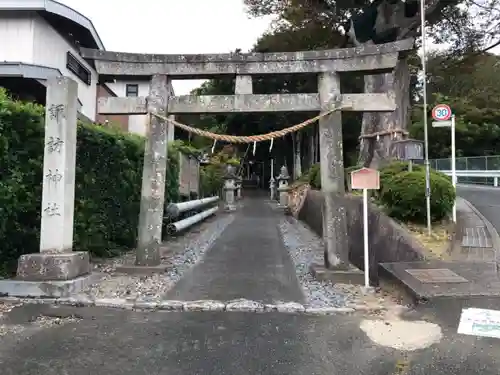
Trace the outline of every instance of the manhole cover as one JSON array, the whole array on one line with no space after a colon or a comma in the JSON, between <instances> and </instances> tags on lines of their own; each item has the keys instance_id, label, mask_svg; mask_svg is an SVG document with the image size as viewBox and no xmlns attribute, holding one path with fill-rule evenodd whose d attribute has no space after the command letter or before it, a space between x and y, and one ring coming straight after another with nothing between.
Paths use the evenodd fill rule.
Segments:
<instances>
[{"instance_id":1,"label":"manhole cover","mask_svg":"<svg viewBox=\"0 0 500 375\"><path fill-rule=\"evenodd\" d=\"M459 283L468 282L468 280L457 274L449 269L408 269L405 271L418 280L423 283Z\"/></svg>"}]
</instances>

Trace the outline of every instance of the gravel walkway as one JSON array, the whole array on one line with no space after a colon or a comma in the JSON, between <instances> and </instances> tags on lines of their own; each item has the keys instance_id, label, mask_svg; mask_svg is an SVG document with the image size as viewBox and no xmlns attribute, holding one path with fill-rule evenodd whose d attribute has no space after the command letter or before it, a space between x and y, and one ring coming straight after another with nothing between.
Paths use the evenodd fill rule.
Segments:
<instances>
[{"instance_id":1,"label":"gravel walkway","mask_svg":"<svg viewBox=\"0 0 500 375\"><path fill-rule=\"evenodd\" d=\"M185 279L193 276L187 273L197 263L205 261L204 256L235 218L244 213L222 214L212 217L178 237L170 239L162 245L161 252L162 263L168 266L166 272L149 276L129 275L117 272L117 265L134 263L134 251L117 258L94 262L94 271L103 274L102 280L78 294L65 298L22 299L6 297L1 300L18 303L52 303L76 306L101 306L140 310L195 311L256 311L302 312L316 314L333 314L363 311L377 314L381 311L400 307L390 294L379 291L374 294L364 294L359 286L316 281L309 272L310 263L321 263L323 258L323 245L321 239L300 221L291 216L275 216L266 221L258 218L263 213L256 204L251 204L240 220L242 234L231 232L229 244L224 245L217 264L222 265L222 271L215 268L211 271L217 271L211 283L207 278L210 272L202 274L199 284L202 289L209 285L217 287L221 280L229 292L239 289L236 284L240 283L240 292L219 295L195 296L198 300L173 293ZM265 277L273 279L272 288L289 287L292 279L296 281L294 287L301 296L299 301L285 294L283 298L268 303L259 295L248 292L250 283L256 291L267 290L265 285L260 285ZM225 267L240 276L232 281L223 278ZM265 245L255 243L253 236L260 225L267 229L260 228L261 236L258 240L264 241ZM287 275L279 273L285 269L286 258L291 259ZM11 305L0 305L0 319L2 315L2 308L7 310ZM230 267L225 265L228 259L235 263ZM234 256L229 257L229 247ZM261 268L264 263L269 269ZM204 263L199 267L208 266Z\"/></svg>"},{"instance_id":2,"label":"gravel walkway","mask_svg":"<svg viewBox=\"0 0 500 375\"><path fill-rule=\"evenodd\" d=\"M311 263L323 263L323 250L324 248L322 240L303 223L292 216L287 216L281 220L279 227L284 243L288 250L295 264L296 272L298 278L301 283L307 299L306 306L314 308L345 307L352 307L356 309L375 307L385 308L397 305L395 299L386 293L379 292L372 295L367 295L363 293L360 286L344 284L334 284L331 282L327 282L315 280L309 271L309 267Z\"/></svg>"},{"instance_id":3,"label":"gravel walkway","mask_svg":"<svg viewBox=\"0 0 500 375\"><path fill-rule=\"evenodd\" d=\"M123 298L130 301L138 299L155 300L161 299L170 288L181 278L184 273L198 261L225 229L234 219L234 215L219 215L208 220L181 236L172 238L162 245L162 263L169 265L167 272L150 276L127 275L116 272L116 266L126 263L133 263L136 254L132 251L120 257L109 260L105 260L94 265L95 271L103 273L101 282L93 285L84 291L79 293L77 297L93 299L106 299Z\"/></svg>"}]
</instances>

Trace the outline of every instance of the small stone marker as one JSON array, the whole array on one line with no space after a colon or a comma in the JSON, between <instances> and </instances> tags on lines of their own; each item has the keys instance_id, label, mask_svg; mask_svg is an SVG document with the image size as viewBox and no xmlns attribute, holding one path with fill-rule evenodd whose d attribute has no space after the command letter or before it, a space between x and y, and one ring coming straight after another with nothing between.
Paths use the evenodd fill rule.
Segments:
<instances>
[{"instance_id":1,"label":"small stone marker","mask_svg":"<svg viewBox=\"0 0 500 375\"><path fill-rule=\"evenodd\" d=\"M370 287L369 278L369 249L368 226L368 189L380 189L380 181L379 172L376 170L368 168L362 168L351 173L351 188L358 190L358 189L363 190L363 221L364 243L364 264L365 284L367 291Z\"/></svg>"}]
</instances>

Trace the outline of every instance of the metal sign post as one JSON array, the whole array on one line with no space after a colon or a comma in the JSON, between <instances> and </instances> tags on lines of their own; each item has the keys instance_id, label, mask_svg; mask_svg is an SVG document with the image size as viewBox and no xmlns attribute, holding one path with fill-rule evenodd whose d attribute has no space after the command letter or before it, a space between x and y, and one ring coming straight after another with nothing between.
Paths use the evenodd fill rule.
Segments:
<instances>
[{"instance_id":1,"label":"metal sign post","mask_svg":"<svg viewBox=\"0 0 500 375\"><path fill-rule=\"evenodd\" d=\"M432 112L432 116L434 120L432 124L433 127L451 127L451 162L452 182L456 195L456 187L457 183L456 172L456 146L455 142L456 138L455 133L455 116L452 112L451 108L447 105L443 104L438 104L433 108ZM452 215L453 222L456 223L457 218L456 205L456 198L453 206Z\"/></svg>"},{"instance_id":2,"label":"metal sign post","mask_svg":"<svg viewBox=\"0 0 500 375\"><path fill-rule=\"evenodd\" d=\"M351 173L351 189L363 190L363 223L364 245L364 265L365 287L367 290L370 288L369 273L370 262L369 261L369 243L368 220L368 190L374 189L378 190L380 187L380 180L379 173L377 170L366 168L362 168Z\"/></svg>"},{"instance_id":3,"label":"metal sign post","mask_svg":"<svg viewBox=\"0 0 500 375\"><path fill-rule=\"evenodd\" d=\"M422 74L423 78L422 83L423 113L424 132L425 164L425 172L426 192L425 190L426 200L427 230L430 237L431 233L431 203L430 178L429 147L428 135L427 94L427 84L426 61L426 39L425 16L425 0L420 0L421 31L422 39L421 43L422 53L421 57L422 69Z\"/></svg>"}]
</instances>

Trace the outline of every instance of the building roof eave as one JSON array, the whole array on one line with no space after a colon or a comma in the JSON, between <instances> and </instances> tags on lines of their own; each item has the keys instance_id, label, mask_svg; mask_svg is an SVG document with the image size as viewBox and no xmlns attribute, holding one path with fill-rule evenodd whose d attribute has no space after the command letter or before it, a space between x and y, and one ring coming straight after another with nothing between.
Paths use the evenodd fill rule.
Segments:
<instances>
[{"instance_id":1,"label":"building roof eave","mask_svg":"<svg viewBox=\"0 0 500 375\"><path fill-rule=\"evenodd\" d=\"M19 62L0 62L0 77L20 77L41 80L46 80L52 77L61 76L63 75L59 69L45 66L30 64Z\"/></svg>"},{"instance_id":2,"label":"building roof eave","mask_svg":"<svg viewBox=\"0 0 500 375\"><path fill-rule=\"evenodd\" d=\"M42 11L63 17L86 29L92 36L95 43L100 50L105 50L104 45L91 20L75 10L65 5L53 0L31 0L27 1L11 0L0 0L0 10L5 11Z\"/></svg>"}]
</instances>

